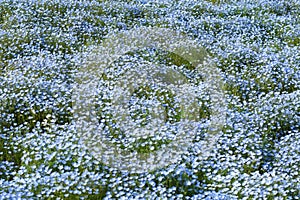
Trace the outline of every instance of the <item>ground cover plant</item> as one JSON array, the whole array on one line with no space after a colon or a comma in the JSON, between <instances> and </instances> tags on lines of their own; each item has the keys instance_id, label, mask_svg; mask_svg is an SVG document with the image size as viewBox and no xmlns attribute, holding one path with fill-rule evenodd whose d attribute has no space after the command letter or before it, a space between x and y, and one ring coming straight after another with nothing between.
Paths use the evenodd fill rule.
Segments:
<instances>
[{"instance_id":1,"label":"ground cover plant","mask_svg":"<svg viewBox=\"0 0 300 200\"><path fill-rule=\"evenodd\" d=\"M50 1L0 0L0 199L184 199L298 199L300 195L300 89L300 0L215 1L165 0L114 0ZM198 148L204 137L210 137L205 126L200 130L192 148L180 158L178 162L144 173L124 172L104 164L92 155L76 132L74 121L75 115L72 94L77 85L75 76L82 66L89 51L101 43L110 35L142 26L151 27L169 28L185 34L205 48L220 71L224 83L223 87L227 104L225 108L226 121L212 150L204 156ZM169 124L178 122L185 116L176 101L175 94L169 91L162 91L148 85L141 85L133 92L130 116L141 126L146 126L149 119L149 107L142 102L151 102L154 96L158 97L158 102L166 106L165 115ZM139 64L151 62L169 69L181 69L188 82L196 85L201 83L203 77L193 74L193 67L185 60L172 53L153 49L141 49L127 53L107 68L116 69L121 66L131 67ZM114 142L122 148L147 154L160 148L169 142L170 138L159 139L149 138L127 143L122 140L127 137L116 126L114 118L101 103L109 105L111 100L103 98L104 92L99 89L99 101L95 107L97 118ZM199 110L192 113L191 119L203 120L203 124L211 118L210 99L199 95ZM113 80L106 74L102 74L102 79L108 82Z\"/></svg>"}]
</instances>

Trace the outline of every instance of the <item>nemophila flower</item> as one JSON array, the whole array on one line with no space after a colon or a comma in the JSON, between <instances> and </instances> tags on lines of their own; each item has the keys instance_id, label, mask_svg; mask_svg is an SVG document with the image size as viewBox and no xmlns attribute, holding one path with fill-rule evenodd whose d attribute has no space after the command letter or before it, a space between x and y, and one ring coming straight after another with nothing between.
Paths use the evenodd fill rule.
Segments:
<instances>
[{"instance_id":1,"label":"nemophila flower","mask_svg":"<svg viewBox=\"0 0 300 200\"><path fill-rule=\"evenodd\" d=\"M13 1L1 1L0 37L0 199L49 198L77 198L162 199L296 199L299 195L299 52L299 1L263 1L243 2L233 1L227 2L207 1L203 2L182 0L178 1L108 1L102 2L91 0L77 2L73 1ZM77 117L72 95L75 87L74 81L76 72L83 66L84 51L102 42L106 34L116 33L142 26L172 28L186 34L208 50L218 68L222 70L228 104L226 108L227 119L220 138L208 154L201 156L201 147L205 144L203 138L207 137L205 120L197 127L200 133L194 139L194 145L189 152L182 156L181 162L142 174L126 173L106 165L94 157L76 132L76 128L72 120ZM178 119L178 105L181 98L157 84L144 85L134 92L130 102L131 116L136 120L127 126L116 123L115 119L125 120L123 114L113 118L109 113L117 114L114 103L109 101L101 102L124 92L115 86L99 80L99 84L108 87L100 87L95 95L100 95L96 99L99 122L110 136L111 141L125 149L135 149L155 151L167 144L167 140L176 138L176 133L181 128L174 125ZM108 79L121 76L126 71L138 66L145 66L144 60L154 63L165 69L170 59L161 52L150 49L134 56L125 55L109 67L105 72ZM168 116L169 124L165 129L152 128L161 134L148 133L152 140L139 140L139 137L132 138L132 130L137 126L145 126L158 115ZM209 107L209 101L199 87L200 105ZM123 135L115 130L127 128ZM185 98L184 102L191 104L191 98ZM119 78L125 85L130 81ZM182 87L182 91L194 89ZM189 78L194 76L183 71ZM194 114L196 110L191 109L189 113ZM171 104L173 107L164 112ZM159 144L163 139L166 144Z\"/></svg>"}]
</instances>

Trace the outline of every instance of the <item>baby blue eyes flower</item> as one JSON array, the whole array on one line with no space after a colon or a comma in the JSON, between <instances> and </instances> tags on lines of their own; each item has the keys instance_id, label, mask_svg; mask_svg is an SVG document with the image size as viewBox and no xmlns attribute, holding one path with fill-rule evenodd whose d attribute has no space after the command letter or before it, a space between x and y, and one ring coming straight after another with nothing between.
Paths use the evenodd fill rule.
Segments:
<instances>
[{"instance_id":1,"label":"baby blue eyes flower","mask_svg":"<svg viewBox=\"0 0 300 200\"><path fill-rule=\"evenodd\" d=\"M0 6L0 188L0 199L53 199L97 197L107 199L237 199L296 199L299 195L299 107L300 67L299 54L299 1L239 1L233 2L179 0L175 2L170 0L98 1L94 0L72 1L33 1L2 0ZM226 122L210 152L203 155L203 147L213 120L209 117L197 118L202 124L192 124L197 133L193 139L193 145L182 154L181 161L144 173L123 172L104 164L104 159L92 155L78 132L73 120L78 117L72 96L76 86L75 75L84 66L85 56L96 50L105 38L112 34L118 35L142 26L166 28L183 33L210 52L224 82L221 87L226 91L226 106L214 110L226 113ZM191 121L197 111L196 105L204 110L201 116L207 116L212 109L213 98L202 91L205 87L197 83L210 76L209 69L199 77L180 66L167 69L164 65L172 65L172 61L150 47L142 59L137 55L124 55L106 71L97 87L95 102L100 102L98 110L87 112L86 116L99 114L97 120L110 139L120 148L135 150L142 147L154 152L168 145L167 141L179 139L177 133L184 133L190 126L181 129L177 124L183 115ZM123 80L124 71L140 66L140 69L147 70L150 63L157 66L156 57L167 59L155 72L159 81L150 82L151 76L138 70L134 71L141 81L135 83L141 85L128 100L128 105L122 106L121 102L124 89L120 85L107 84L109 79L119 77L116 82L128 85L133 79ZM137 126L148 127L147 138L131 133ZM194 82L185 79L175 80L182 74L170 73L174 69L186 74L187 79L194 78ZM114 118L109 114L115 114L116 109L130 111L130 115L119 114ZM195 88L183 86L179 89L171 85L195 84ZM111 131L128 128L121 134ZM164 89L160 83L168 83L170 87ZM154 134L148 130L156 130L162 134ZM118 100L116 104L108 99ZM89 84L88 78L82 82ZM180 107L183 103L189 107ZM149 126L153 121L156 126ZM210 88L209 93L216 88Z\"/></svg>"}]
</instances>

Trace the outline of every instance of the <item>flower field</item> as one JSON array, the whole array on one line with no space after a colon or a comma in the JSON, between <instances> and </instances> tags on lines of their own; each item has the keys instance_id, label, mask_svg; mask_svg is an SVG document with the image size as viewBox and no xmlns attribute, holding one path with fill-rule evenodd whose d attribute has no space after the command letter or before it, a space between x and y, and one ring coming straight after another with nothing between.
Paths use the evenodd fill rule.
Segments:
<instances>
[{"instance_id":1,"label":"flower field","mask_svg":"<svg viewBox=\"0 0 300 200\"><path fill-rule=\"evenodd\" d=\"M221 0L45 0L0 0L0 199L300 199L300 0L257 0L251 1ZM136 36L147 42L149 35L148 30L171 30L186 37L205 50L201 51L213 64L200 70L185 58L176 53L154 47L129 50L112 61L96 76L94 69L109 55L118 52L111 47L120 43L119 50L132 43L121 41L120 37L144 27L149 29ZM146 159L152 154L171 147L180 155L165 160L157 167L148 166L139 172L125 166L135 162L132 158L123 163L116 158L134 155L139 159L154 163L156 159ZM213 90L204 82L211 77L212 69L218 72L223 103L213 98ZM214 101L218 103L224 122L215 118ZM91 88L89 78L97 76L96 82ZM76 95L83 91L94 97L90 102L89 95ZM103 154L106 143L112 146L105 150L112 153ZM177 43L177 36L171 37L169 42ZM213 148L203 150L208 141ZM98 60L88 60L98 53ZM88 140L81 134L89 134ZM104 139L99 147L97 141ZM167 38L165 32L160 38ZM122 101L128 102L124 107Z\"/></svg>"}]
</instances>

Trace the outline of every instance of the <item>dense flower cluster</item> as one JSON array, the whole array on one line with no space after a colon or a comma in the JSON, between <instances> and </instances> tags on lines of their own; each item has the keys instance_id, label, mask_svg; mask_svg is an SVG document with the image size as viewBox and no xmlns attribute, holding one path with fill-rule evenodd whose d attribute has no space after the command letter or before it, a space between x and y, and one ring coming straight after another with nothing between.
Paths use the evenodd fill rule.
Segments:
<instances>
[{"instance_id":1,"label":"dense flower cluster","mask_svg":"<svg viewBox=\"0 0 300 200\"><path fill-rule=\"evenodd\" d=\"M300 4L299 0L283 1L268 0L242 1L230 0L226 1L210 0L205 1L187 0L133 0L129 1L119 0L108 1L88 0L76 1L54 0L39 1L2 0L0 7L0 199L34 198L78 199L156 199L297 199L300 195L300 139L300 50ZM224 109L226 113L226 123L216 144L209 154L201 155L201 140L210 136L204 127L194 142L195 146L182 156L178 162L153 171L142 173L121 172L117 169L105 165L91 154L78 134L74 120L74 100L72 94L76 86L75 77L91 48L101 43L105 37L140 26L170 28L186 34L209 52L222 74L227 105ZM159 102L173 107L174 112L170 112L169 117L181 119L176 115L176 100L173 95L144 87L135 92L136 96L142 97L154 95L163 99ZM134 106L131 114L143 123L147 123L147 110L139 98L132 99ZM170 59L176 67L187 64L162 53L142 52L149 55L148 62L153 62L150 57L162 62ZM203 110L208 111L200 116L204 119L209 118L209 101L203 101ZM142 144L151 150L161 147L143 140ZM129 61L142 63L135 57L128 55ZM103 111L100 104L99 122L103 119ZM143 149L130 143L132 149ZM116 140L117 145L127 144ZM121 66L122 60L115 64ZM114 119L109 115L107 121ZM121 136L117 134L113 138Z\"/></svg>"}]
</instances>

